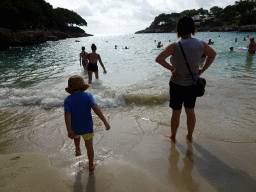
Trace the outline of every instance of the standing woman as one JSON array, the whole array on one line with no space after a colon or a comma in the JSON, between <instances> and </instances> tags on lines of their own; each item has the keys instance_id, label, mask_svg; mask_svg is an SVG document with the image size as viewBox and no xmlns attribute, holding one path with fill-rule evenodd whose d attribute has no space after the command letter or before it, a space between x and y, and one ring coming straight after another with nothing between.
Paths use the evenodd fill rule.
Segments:
<instances>
[{"instance_id":1,"label":"standing woman","mask_svg":"<svg viewBox=\"0 0 256 192\"><path fill-rule=\"evenodd\" d=\"M92 82L92 75L94 71L96 79L98 79L98 68L97 61L99 61L104 71L104 73L108 73L107 72L102 62L100 55L96 53L96 50L97 48L95 44L92 44L91 49L92 49L92 53L88 54L88 59L89 61L88 68L89 84L93 83Z\"/></svg>"},{"instance_id":2,"label":"standing woman","mask_svg":"<svg viewBox=\"0 0 256 192\"><path fill-rule=\"evenodd\" d=\"M84 70L87 70L88 63L87 60L88 54L89 53L85 52L85 48L83 45L82 50L82 52L80 54L80 65L81 67L81 62L84 68Z\"/></svg>"},{"instance_id":3,"label":"standing woman","mask_svg":"<svg viewBox=\"0 0 256 192\"><path fill-rule=\"evenodd\" d=\"M171 127L171 134L167 136L175 143L177 130L179 126L181 110L182 110L182 105L184 105L187 118L187 126L188 132L186 136L186 139L191 142L194 129L196 121L194 110L196 100L196 96L193 96L193 81L190 73L187 67L178 42L174 42L166 47L156 58L156 62L171 71L172 75L169 83L170 87L170 102L169 106L172 108ZM185 16L180 18L178 22L176 27L177 37L181 38L180 42L184 50L186 56L193 75L196 81L202 73L211 65L215 58L216 52L206 43L190 36L195 33L195 26L192 17ZM205 63L201 69L199 69L200 60L203 53L207 56ZM170 60L171 64L167 63L165 59L170 56L172 56Z\"/></svg>"}]
</instances>

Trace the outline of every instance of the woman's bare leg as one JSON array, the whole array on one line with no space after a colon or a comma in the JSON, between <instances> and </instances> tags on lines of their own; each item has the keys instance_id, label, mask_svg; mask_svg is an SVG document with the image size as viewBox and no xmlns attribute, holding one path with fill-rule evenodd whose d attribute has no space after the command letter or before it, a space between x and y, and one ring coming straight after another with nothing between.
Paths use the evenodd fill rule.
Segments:
<instances>
[{"instance_id":1,"label":"woman's bare leg","mask_svg":"<svg viewBox=\"0 0 256 192\"><path fill-rule=\"evenodd\" d=\"M98 79L99 78L98 71L96 71L95 74L95 78Z\"/></svg>"},{"instance_id":2,"label":"woman's bare leg","mask_svg":"<svg viewBox=\"0 0 256 192\"><path fill-rule=\"evenodd\" d=\"M92 82L92 74L93 72L92 71L88 71L88 75L89 79L88 83L91 84Z\"/></svg>"},{"instance_id":3,"label":"woman's bare leg","mask_svg":"<svg viewBox=\"0 0 256 192\"><path fill-rule=\"evenodd\" d=\"M188 133L186 137L187 140L191 142L192 142L192 136L195 126L196 122L196 118L194 110L194 108L185 108L185 110L187 117L187 125Z\"/></svg>"},{"instance_id":4,"label":"woman's bare leg","mask_svg":"<svg viewBox=\"0 0 256 192\"><path fill-rule=\"evenodd\" d=\"M178 130L180 119L181 109L179 110L174 110L173 108L172 112L171 123L171 135L167 135L167 137L169 137L174 143L176 139L177 128Z\"/></svg>"}]
</instances>

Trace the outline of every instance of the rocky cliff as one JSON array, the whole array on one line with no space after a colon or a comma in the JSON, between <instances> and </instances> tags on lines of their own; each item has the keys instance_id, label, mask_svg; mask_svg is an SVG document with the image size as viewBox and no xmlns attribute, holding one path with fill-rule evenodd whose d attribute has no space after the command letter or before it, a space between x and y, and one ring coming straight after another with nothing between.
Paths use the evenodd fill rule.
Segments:
<instances>
[{"instance_id":1,"label":"rocky cliff","mask_svg":"<svg viewBox=\"0 0 256 192\"><path fill-rule=\"evenodd\" d=\"M47 41L56 41L61 39L72 38L83 37L92 36L91 34L81 33L65 33L60 31L50 30L41 30L37 29L35 30L31 30L13 31L8 29L0 28L0 50L4 50L9 48L10 47L19 47L23 46L39 44L43 43Z\"/></svg>"},{"instance_id":2,"label":"rocky cliff","mask_svg":"<svg viewBox=\"0 0 256 192\"><path fill-rule=\"evenodd\" d=\"M226 26L216 27L196 27L196 30L200 32L227 32L231 31L248 32L256 32L256 25L236 26L238 25L224 25ZM135 34L144 33L166 33L175 32L174 30L168 29L146 29L144 30L143 30L135 32Z\"/></svg>"}]
</instances>

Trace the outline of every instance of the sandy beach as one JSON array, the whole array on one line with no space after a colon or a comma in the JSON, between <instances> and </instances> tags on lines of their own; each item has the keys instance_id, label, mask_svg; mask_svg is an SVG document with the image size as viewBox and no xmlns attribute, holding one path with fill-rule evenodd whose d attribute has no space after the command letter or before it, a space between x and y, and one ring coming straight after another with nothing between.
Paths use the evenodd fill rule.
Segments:
<instances>
[{"instance_id":1,"label":"sandy beach","mask_svg":"<svg viewBox=\"0 0 256 192\"><path fill-rule=\"evenodd\" d=\"M33 191L127 191L242 191L255 191L256 187L256 143L235 143L219 141L206 138L195 132L192 144L186 141L184 137L187 131L183 128L178 129L176 145L164 136L169 134L170 130L169 126L162 125L143 119L131 117L127 112L122 112L109 117L111 129L103 138L99 139L99 134L94 137L97 144L95 148L97 165L94 172L89 172L86 164L87 160L86 155L81 157L70 157L76 161L75 166L67 165L57 169L54 165L59 163L58 160L50 161L46 154L26 153L20 153L0 155L0 191L6 192ZM100 145L104 145L108 148L115 147L114 144L117 139L120 143L119 148L120 152L118 157L112 156L102 161L97 159L97 151ZM131 147L128 142L122 143L123 137L127 137L137 144ZM85 148L82 148L84 154L86 154ZM64 122L62 127L65 129Z\"/></svg>"},{"instance_id":2,"label":"sandy beach","mask_svg":"<svg viewBox=\"0 0 256 192\"><path fill-rule=\"evenodd\" d=\"M184 109L181 115L180 129L178 131L176 144L172 143L166 136L170 131L169 84L170 74L162 67L155 63L155 59L159 52L171 42L177 41L176 34L151 34L100 36L93 36L89 38L81 38L75 44L73 39L69 39L28 47L24 49L17 47L0 53L1 76L0 103L0 192L36 191L49 192L58 191L62 192L103 191L115 192L146 191L152 192L201 191L209 191L252 192L256 191L256 129L255 77L256 72L255 57L237 49L248 46L248 42L242 40L248 33L197 33L196 38L206 41L210 39L214 40L214 48L218 53L216 60L204 76L207 80L206 92L205 96L198 99L195 108L197 120L192 145L185 140L186 128L186 119ZM95 135L94 140L95 160L97 164L95 172L89 172L87 165L88 161L84 144L81 140L82 157L75 157L75 147L73 141L68 138L63 116L63 101L68 95L65 90L69 76L76 74L81 75L87 81L88 75L79 64L79 54L82 46L86 46L86 52L92 43L96 43L100 54L107 69L107 74L100 73L100 78L97 82L93 76L93 83L88 90L94 97L111 126L110 131L106 131L100 119L93 113ZM165 45L160 50L155 46L159 40ZM228 46L233 46L235 51L230 54ZM235 36L239 41L234 42ZM123 49L126 45L130 49Z\"/></svg>"}]
</instances>

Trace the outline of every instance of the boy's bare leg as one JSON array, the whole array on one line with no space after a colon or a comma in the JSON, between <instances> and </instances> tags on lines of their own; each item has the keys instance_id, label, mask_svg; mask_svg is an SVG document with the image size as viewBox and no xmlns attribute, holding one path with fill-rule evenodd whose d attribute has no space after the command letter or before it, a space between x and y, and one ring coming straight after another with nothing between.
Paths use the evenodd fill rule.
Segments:
<instances>
[{"instance_id":1,"label":"boy's bare leg","mask_svg":"<svg viewBox=\"0 0 256 192\"><path fill-rule=\"evenodd\" d=\"M185 110L187 117L187 125L188 133L186 137L187 140L191 142L192 142L192 135L195 127L196 121L196 117L194 112L194 108L185 108Z\"/></svg>"},{"instance_id":2,"label":"boy's bare leg","mask_svg":"<svg viewBox=\"0 0 256 192\"><path fill-rule=\"evenodd\" d=\"M76 149L76 155L74 156L81 156L80 142L80 135L79 138L74 138L74 141Z\"/></svg>"},{"instance_id":3,"label":"boy's bare leg","mask_svg":"<svg viewBox=\"0 0 256 192\"><path fill-rule=\"evenodd\" d=\"M85 140L85 146L87 150L87 153L89 161L89 170L92 171L93 171L95 167L94 160L94 155L93 142L93 138L89 139L91 140Z\"/></svg>"},{"instance_id":4,"label":"boy's bare leg","mask_svg":"<svg viewBox=\"0 0 256 192\"><path fill-rule=\"evenodd\" d=\"M88 75L89 79L88 83L91 84L92 82L92 74L93 72L92 71L88 71Z\"/></svg>"},{"instance_id":5,"label":"boy's bare leg","mask_svg":"<svg viewBox=\"0 0 256 192\"><path fill-rule=\"evenodd\" d=\"M171 123L171 135L167 135L167 137L169 137L174 143L176 139L177 128L178 130L180 119L181 109L179 110L174 110L173 108L172 112Z\"/></svg>"}]
</instances>

